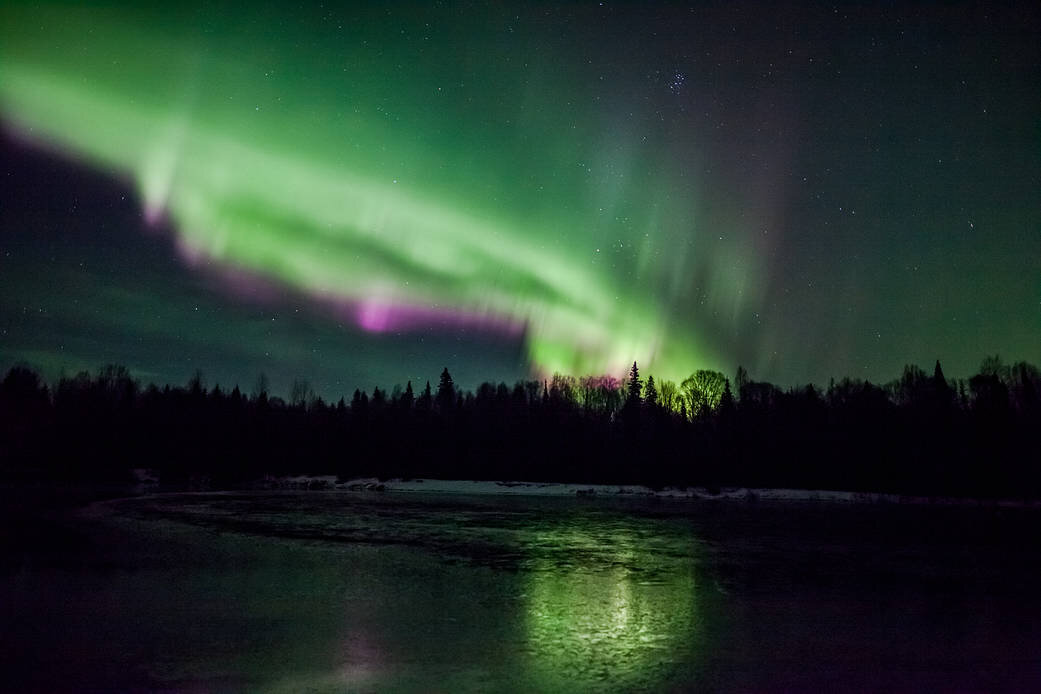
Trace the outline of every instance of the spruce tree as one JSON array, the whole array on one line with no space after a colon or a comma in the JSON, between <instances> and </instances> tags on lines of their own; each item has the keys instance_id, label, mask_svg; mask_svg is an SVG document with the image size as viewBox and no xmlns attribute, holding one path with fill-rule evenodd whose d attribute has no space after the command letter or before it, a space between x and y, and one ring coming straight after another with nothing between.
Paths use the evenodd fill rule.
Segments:
<instances>
[{"instance_id":1,"label":"spruce tree","mask_svg":"<svg viewBox=\"0 0 1041 694\"><path fill-rule=\"evenodd\" d=\"M439 409L443 412L453 409L456 399L456 393L453 380L446 366L441 375L436 400Z\"/></svg>"},{"instance_id":2,"label":"spruce tree","mask_svg":"<svg viewBox=\"0 0 1041 694\"><path fill-rule=\"evenodd\" d=\"M429 411L432 407L433 400L430 382L427 381L423 392L417 402L417 408L424 411Z\"/></svg>"},{"instance_id":3,"label":"spruce tree","mask_svg":"<svg viewBox=\"0 0 1041 694\"><path fill-rule=\"evenodd\" d=\"M721 415L725 417L731 417L735 409L734 400L729 379L726 379L724 389L720 399L719 408Z\"/></svg>"},{"instance_id":4,"label":"spruce tree","mask_svg":"<svg viewBox=\"0 0 1041 694\"><path fill-rule=\"evenodd\" d=\"M639 405L641 398L641 384L637 364L635 360L630 370L627 391L627 404L632 405Z\"/></svg>"},{"instance_id":5,"label":"spruce tree","mask_svg":"<svg viewBox=\"0 0 1041 694\"><path fill-rule=\"evenodd\" d=\"M654 408L658 406L658 395L653 376L650 376L647 381L644 393L644 399L645 405L651 408Z\"/></svg>"}]
</instances>

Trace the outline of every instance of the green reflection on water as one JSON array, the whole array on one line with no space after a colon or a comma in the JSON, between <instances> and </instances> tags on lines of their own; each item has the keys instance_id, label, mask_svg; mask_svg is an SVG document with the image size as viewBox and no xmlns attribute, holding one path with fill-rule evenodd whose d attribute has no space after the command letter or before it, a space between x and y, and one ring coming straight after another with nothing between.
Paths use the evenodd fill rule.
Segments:
<instances>
[{"instance_id":1,"label":"green reflection on water","mask_svg":"<svg viewBox=\"0 0 1041 694\"><path fill-rule=\"evenodd\" d=\"M562 527L540 533L535 542L570 547L571 560L549 557L534 559L527 577L526 608L526 627L533 681L546 689L606 687L621 689L664 687L680 665L692 663L698 631L698 599L693 555L656 556L653 547L642 547L638 535L619 528L609 538L599 537L582 528Z\"/></svg>"}]
</instances>

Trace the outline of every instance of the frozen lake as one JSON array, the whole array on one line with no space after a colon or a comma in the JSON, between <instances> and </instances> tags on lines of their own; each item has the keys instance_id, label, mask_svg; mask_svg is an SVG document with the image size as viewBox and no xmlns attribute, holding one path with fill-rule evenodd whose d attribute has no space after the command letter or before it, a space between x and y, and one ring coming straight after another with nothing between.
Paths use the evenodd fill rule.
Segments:
<instances>
[{"instance_id":1,"label":"frozen lake","mask_svg":"<svg viewBox=\"0 0 1041 694\"><path fill-rule=\"evenodd\" d=\"M257 492L144 497L98 504L87 517L8 557L0 577L2 680L13 691L335 692L340 691L805 691L1037 691L1041 686L1041 517L1037 510L516 497L326 492Z\"/></svg>"}]
</instances>

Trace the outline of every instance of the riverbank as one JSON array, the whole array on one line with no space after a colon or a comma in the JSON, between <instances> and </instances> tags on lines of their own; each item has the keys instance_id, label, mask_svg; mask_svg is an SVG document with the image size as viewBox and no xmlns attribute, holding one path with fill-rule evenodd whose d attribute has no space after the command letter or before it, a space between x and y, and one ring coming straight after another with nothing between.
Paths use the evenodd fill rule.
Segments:
<instances>
[{"instance_id":1,"label":"riverbank","mask_svg":"<svg viewBox=\"0 0 1041 694\"><path fill-rule=\"evenodd\" d=\"M525 481L500 481L376 478L339 479L334 475L267 476L257 484L264 489L326 490L487 495L585 497L643 497L690 501L785 502L815 502L849 504L890 504L956 506L985 506L1019 508L1041 508L1041 500L996 499L909 495L831 490L823 490L732 487L709 488L705 487L668 487L657 489L641 485L617 485L552 483Z\"/></svg>"}]
</instances>

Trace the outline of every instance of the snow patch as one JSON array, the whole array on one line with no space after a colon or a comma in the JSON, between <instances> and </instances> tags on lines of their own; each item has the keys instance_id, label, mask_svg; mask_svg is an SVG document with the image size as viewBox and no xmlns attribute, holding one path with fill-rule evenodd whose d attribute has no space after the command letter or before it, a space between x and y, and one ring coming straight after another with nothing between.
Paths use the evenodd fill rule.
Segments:
<instances>
[{"instance_id":1,"label":"snow patch","mask_svg":"<svg viewBox=\"0 0 1041 694\"><path fill-rule=\"evenodd\" d=\"M784 502L813 502L847 504L891 504L961 506L1041 507L1041 501L1001 500L986 500L949 497L935 497L849 491L731 487L714 488L698 487L670 487L655 489L641 485L616 485L510 481L444 480L423 478L407 479L398 478L383 480L373 477L345 480L332 475L267 476L262 483L263 488L281 489L335 490L357 492L380 492L520 496L588 497L636 497L699 501Z\"/></svg>"}]
</instances>

